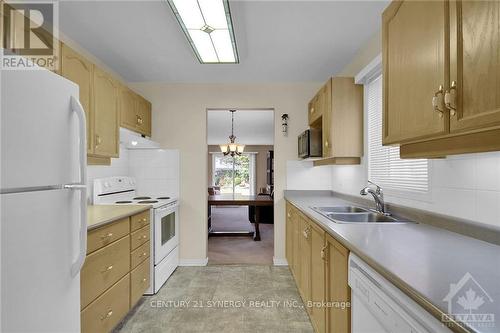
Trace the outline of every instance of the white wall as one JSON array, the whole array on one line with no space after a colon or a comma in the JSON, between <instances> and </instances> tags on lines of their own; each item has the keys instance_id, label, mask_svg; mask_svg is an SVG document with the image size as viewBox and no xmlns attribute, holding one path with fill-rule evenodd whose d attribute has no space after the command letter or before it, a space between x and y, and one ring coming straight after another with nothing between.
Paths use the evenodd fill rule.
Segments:
<instances>
[{"instance_id":1,"label":"white wall","mask_svg":"<svg viewBox=\"0 0 500 333\"><path fill-rule=\"evenodd\" d=\"M132 86L151 101L153 106L153 139L166 148L178 148L180 152L180 171L181 175L180 194L180 259L202 262L207 258L207 134L207 108L214 109L244 108L253 109L271 108L275 109L274 120L275 136L274 140L275 154L275 229L274 256L276 260L283 260L285 256L285 207L283 194L286 184L286 161L297 158L297 135L307 127L307 103L321 85L319 83L275 84L188 84L139 83ZM289 135L285 138L281 132L281 116L284 112L289 114Z\"/></svg>"}]
</instances>

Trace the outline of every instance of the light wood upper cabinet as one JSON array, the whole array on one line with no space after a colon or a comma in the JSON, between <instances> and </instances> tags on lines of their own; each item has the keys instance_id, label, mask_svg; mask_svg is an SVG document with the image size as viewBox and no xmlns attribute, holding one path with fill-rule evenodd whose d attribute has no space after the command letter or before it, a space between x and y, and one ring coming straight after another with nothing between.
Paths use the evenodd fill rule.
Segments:
<instances>
[{"instance_id":1,"label":"light wood upper cabinet","mask_svg":"<svg viewBox=\"0 0 500 333\"><path fill-rule=\"evenodd\" d=\"M124 87L121 94L120 101L120 107L121 119L120 126L139 133L146 136L151 136L151 103L129 89Z\"/></svg>"},{"instance_id":2,"label":"light wood upper cabinet","mask_svg":"<svg viewBox=\"0 0 500 333\"><path fill-rule=\"evenodd\" d=\"M395 1L386 10L383 15L383 51L384 71L383 75L384 97L384 127L383 140L384 144L398 143L444 133L446 129L446 118L439 112L435 111L432 102L433 95L447 84L446 77L445 31L446 27L447 6L445 2L439 1ZM438 97L442 99L445 92L441 90ZM441 109L445 109L442 102Z\"/></svg>"},{"instance_id":3,"label":"light wood upper cabinet","mask_svg":"<svg viewBox=\"0 0 500 333\"><path fill-rule=\"evenodd\" d=\"M322 143L323 159L314 162L314 165L343 164L360 164L360 159L363 155L363 86L355 83L353 77L334 77L327 81L317 94L317 105L321 109L319 118L309 126L322 130Z\"/></svg>"},{"instance_id":4,"label":"light wood upper cabinet","mask_svg":"<svg viewBox=\"0 0 500 333\"><path fill-rule=\"evenodd\" d=\"M138 119L136 110L137 108L137 95L133 91L123 85L120 90L120 126L124 127L131 130L136 130L137 122Z\"/></svg>"},{"instance_id":5,"label":"light wood upper cabinet","mask_svg":"<svg viewBox=\"0 0 500 333\"><path fill-rule=\"evenodd\" d=\"M138 127L139 133L150 137L151 135L152 116L151 111L151 103L140 96L139 95L137 111L138 115Z\"/></svg>"},{"instance_id":6,"label":"light wood upper cabinet","mask_svg":"<svg viewBox=\"0 0 500 333\"><path fill-rule=\"evenodd\" d=\"M500 1L450 1L450 82L456 82L456 91L450 91L454 95L453 106L457 111L451 112L450 123L450 131L455 132L500 126Z\"/></svg>"},{"instance_id":7,"label":"light wood upper cabinet","mask_svg":"<svg viewBox=\"0 0 500 333\"><path fill-rule=\"evenodd\" d=\"M496 1L461 1L457 0L429 1L418 1L405 0L392 2L383 14L383 78L384 82L383 103L383 144L400 144L400 154L402 158L431 158L449 155L500 150L500 3Z\"/></svg>"},{"instance_id":8,"label":"light wood upper cabinet","mask_svg":"<svg viewBox=\"0 0 500 333\"><path fill-rule=\"evenodd\" d=\"M87 153L92 154L93 152L93 116L92 97L93 75L93 64L70 48L66 44L61 44L61 75L66 78L75 83L79 86L79 100L85 112L86 117L87 143Z\"/></svg>"},{"instance_id":9,"label":"light wood upper cabinet","mask_svg":"<svg viewBox=\"0 0 500 333\"><path fill-rule=\"evenodd\" d=\"M94 92L94 122L95 126L94 141L94 154L105 157L118 157L119 151L119 139L118 122L119 118L118 107L118 83L108 74L95 66L93 78Z\"/></svg>"}]
</instances>

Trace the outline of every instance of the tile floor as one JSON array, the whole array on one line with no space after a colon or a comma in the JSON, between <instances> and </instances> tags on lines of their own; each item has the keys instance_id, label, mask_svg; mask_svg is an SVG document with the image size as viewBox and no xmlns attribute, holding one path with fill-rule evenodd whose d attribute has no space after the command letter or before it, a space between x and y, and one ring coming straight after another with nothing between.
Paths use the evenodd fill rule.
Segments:
<instances>
[{"instance_id":1,"label":"tile floor","mask_svg":"<svg viewBox=\"0 0 500 333\"><path fill-rule=\"evenodd\" d=\"M193 267L179 267L156 296L145 297L114 331L136 333L143 332L247 332L274 332L314 332L288 267L248 265L223 265L219 266Z\"/></svg>"}]
</instances>

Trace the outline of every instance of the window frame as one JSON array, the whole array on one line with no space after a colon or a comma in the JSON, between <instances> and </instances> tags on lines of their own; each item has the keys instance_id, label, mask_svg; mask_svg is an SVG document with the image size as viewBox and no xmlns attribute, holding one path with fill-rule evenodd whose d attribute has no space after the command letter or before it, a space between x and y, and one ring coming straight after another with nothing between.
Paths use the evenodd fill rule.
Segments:
<instances>
[{"instance_id":1,"label":"window frame","mask_svg":"<svg viewBox=\"0 0 500 333\"><path fill-rule=\"evenodd\" d=\"M365 102L363 107L364 119L364 135L366 139L364 141L366 155L365 157L366 165L365 174L368 180L370 180L370 151L369 122L368 97L368 86L376 80L380 78L382 81L382 57L380 53L364 68L355 76L355 83L364 85L363 97ZM422 192L407 190L396 188L384 187L384 184L379 184L383 189L386 196L432 203L433 201L433 165L432 160L428 160L427 167L427 192ZM381 112L383 113L383 104ZM380 128L380 132L384 129Z\"/></svg>"}]
</instances>

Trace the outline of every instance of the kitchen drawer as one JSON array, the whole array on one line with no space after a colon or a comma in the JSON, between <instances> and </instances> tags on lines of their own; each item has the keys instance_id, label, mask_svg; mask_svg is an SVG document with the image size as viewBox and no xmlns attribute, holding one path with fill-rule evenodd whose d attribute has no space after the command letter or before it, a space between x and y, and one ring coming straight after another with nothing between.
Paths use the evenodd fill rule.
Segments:
<instances>
[{"instance_id":1,"label":"kitchen drawer","mask_svg":"<svg viewBox=\"0 0 500 333\"><path fill-rule=\"evenodd\" d=\"M142 228L150 223L150 210L147 210L143 212L132 216L131 217L131 232L135 231Z\"/></svg>"},{"instance_id":2,"label":"kitchen drawer","mask_svg":"<svg viewBox=\"0 0 500 333\"><path fill-rule=\"evenodd\" d=\"M149 287L150 283L150 260L145 260L136 268L131 272L130 297L131 307L133 307L143 294L145 290Z\"/></svg>"},{"instance_id":3,"label":"kitchen drawer","mask_svg":"<svg viewBox=\"0 0 500 333\"><path fill-rule=\"evenodd\" d=\"M148 241L142 245L138 248L132 251L130 255L131 259L131 269L133 269L145 259L150 257L150 242Z\"/></svg>"},{"instance_id":4,"label":"kitchen drawer","mask_svg":"<svg viewBox=\"0 0 500 333\"><path fill-rule=\"evenodd\" d=\"M130 280L130 275L128 274L99 297L81 312L81 333L109 333L118 324L127 313L130 308L129 290Z\"/></svg>"},{"instance_id":5,"label":"kitchen drawer","mask_svg":"<svg viewBox=\"0 0 500 333\"><path fill-rule=\"evenodd\" d=\"M101 249L94 252L86 257L86 260L81 272L81 308L85 307L116 282L130 271L130 237L127 236Z\"/></svg>"},{"instance_id":6,"label":"kitchen drawer","mask_svg":"<svg viewBox=\"0 0 500 333\"><path fill-rule=\"evenodd\" d=\"M127 235L130 227L129 218L125 218L112 223L111 223L88 232L87 245L87 254L95 251Z\"/></svg>"},{"instance_id":7,"label":"kitchen drawer","mask_svg":"<svg viewBox=\"0 0 500 333\"><path fill-rule=\"evenodd\" d=\"M143 228L132 233L131 236L131 250L134 250L141 245L150 240L150 229L149 225L148 225Z\"/></svg>"}]
</instances>

